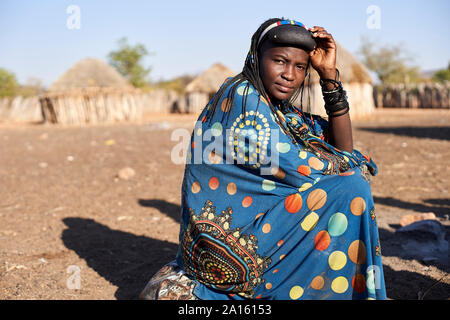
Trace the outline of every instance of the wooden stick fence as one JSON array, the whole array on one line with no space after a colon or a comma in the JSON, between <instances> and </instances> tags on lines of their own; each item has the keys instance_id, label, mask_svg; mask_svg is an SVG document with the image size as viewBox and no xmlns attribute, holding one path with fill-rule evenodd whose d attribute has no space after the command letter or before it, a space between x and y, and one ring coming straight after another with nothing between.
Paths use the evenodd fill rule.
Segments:
<instances>
[{"instance_id":1,"label":"wooden stick fence","mask_svg":"<svg viewBox=\"0 0 450 320\"><path fill-rule=\"evenodd\" d=\"M39 100L41 105L43 117L46 122L66 124L84 124L109 123L140 120L142 118L143 108L140 97L143 94L137 90L123 90L99 88L90 88L88 89L79 89L68 92L60 93L51 93L41 96Z\"/></svg>"},{"instance_id":2,"label":"wooden stick fence","mask_svg":"<svg viewBox=\"0 0 450 320\"><path fill-rule=\"evenodd\" d=\"M147 93L132 89L128 90L124 90L94 89L90 88L88 89L78 90L67 93L57 93L42 95L39 100L41 105L43 117L46 122L66 124L85 124L110 123L128 121L136 121L142 119L143 113L169 113L173 112L174 105L181 106L181 112L185 112L184 107L184 96L180 96L173 91L161 90L153 90Z\"/></svg>"},{"instance_id":3,"label":"wooden stick fence","mask_svg":"<svg viewBox=\"0 0 450 320\"><path fill-rule=\"evenodd\" d=\"M395 108L437 108L450 109L450 82L443 83L420 83L416 85L399 84L375 87L374 90L374 95L375 103L378 108L388 107Z\"/></svg>"}]
</instances>

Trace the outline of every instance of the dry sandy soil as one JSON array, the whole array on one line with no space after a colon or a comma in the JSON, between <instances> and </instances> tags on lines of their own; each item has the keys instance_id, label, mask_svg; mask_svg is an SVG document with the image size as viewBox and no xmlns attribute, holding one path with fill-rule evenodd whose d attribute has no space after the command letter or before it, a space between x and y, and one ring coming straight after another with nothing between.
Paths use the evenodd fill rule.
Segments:
<instances>
[{"instance_id":1,"label":"dry sandy soil","mask_svg":"<svg viewBox=\"0 0 450 320\"><path fill-rule=\"evenodd\" d=\"M196 117L187 115L152 115L139 124L101 125L82 128L36 124L22 125L0 124L0 299L135 299L156 270L175 257L178 240L181 185L184 167L170 162L170 151L177 141L171 141L171 133L176 127L191 130ZM406 110L384 109L365 119L353 121L355 148L370 155L379 166L379 174L371 180L380 234L384 268L388 297L392 299L417 299L419 292L426 293L424 299L450 299L449 265L437 259L424 259L424 253L419 250L421 242L434 240L429 234L398 233L399 221L404 214L434 212L443 228L441 238L448 240L450 204L449 195L450 159L450 111L438 110ZM129 180L117 179L117 173L122 167L132 167L137 174ZM78 274L80 281L78 290L76 279Z\"/></svg>"}]
</instances>

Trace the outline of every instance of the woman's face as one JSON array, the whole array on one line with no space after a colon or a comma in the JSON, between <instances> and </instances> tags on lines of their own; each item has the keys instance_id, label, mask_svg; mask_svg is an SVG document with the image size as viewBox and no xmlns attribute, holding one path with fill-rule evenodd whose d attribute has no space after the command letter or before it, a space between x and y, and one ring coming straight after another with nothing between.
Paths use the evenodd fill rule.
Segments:
<instances>
[{"instance_id":1,"label":"woman's face","mask_svg":"<svg viewBox=\"0 0 450 320\"><path fill-rule=\"evenodd\" d=\"M306 69L309 58L308 53L302 49L294 47L284 46L275 46L268 41L266 41L262 46L260 50L260 75L267 93L268 93L271 100L286 100L290 98L296 90L300 87L304 80L306 75Z\"/></svg>"}]
</instances>

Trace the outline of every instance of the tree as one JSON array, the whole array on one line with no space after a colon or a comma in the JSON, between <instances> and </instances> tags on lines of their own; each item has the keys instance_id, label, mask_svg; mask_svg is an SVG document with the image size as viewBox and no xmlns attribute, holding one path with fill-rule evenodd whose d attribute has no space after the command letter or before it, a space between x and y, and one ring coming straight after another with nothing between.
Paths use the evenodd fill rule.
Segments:
<instances>
[{"instance_id":1,"label":"tree","mask_svg":"<svg viewBox=\"0 0 450 320\"><path fill-rule=\"evenodd\" d=\"M147 77L151 70L151 68L145 68L142 64L142 59L149 53L143 44L137 44L134 46L129 45L126 37L119 39L118 44L119 48L115 51L111 51L108 55L109 63L115 68L136 87L143 87L147 85Z\"/></svg>"},{"instance_id":2,"label":"tree","mask_svg":"<svg viewBox=\"0 0 450 320\"><path fill-rule=\"evenodd\" d=\"M413 60L408 55L403 45L393 45L391 46L387 45L381 46L366 37L362 37L359 53L362 57L362 62L371 70L375 72L380 80L384 84L406 82L406 83L413 82L417 82L420 80L419 73L419 68L415 66L407 66L405 62Z\"/></svg>"},{"instance_id":3,"label":"tree","mask_svg":"<svg viewBox=\"0 0 450 320\"><path fill-rule=\"evenodd\" d=\"M43 85L42 80L36 77L32 77L28 78L25 85L22 85L18 91L18 95L24 96L25 97L36 96L42 94L45 90Z\"/></svg>"},{"instance_id":4,"label":"tree","mask_svg":"<svg viewBox=\"0 0 450 320\"><path fill-rule=\"evenodd\" d=\"M432 80L438 82L450 81L450 64L449 62L447 69L441 69L435 72L432 77Z\"/></svg>"},{"instance_id":5,"label":"tree","mask_svg":"<svg viewBox=\"0 0 450 320\"><path fill-rule=\"evenodd\" d=\"M159 81L155 83L155 87L156 87L169 90L173 90L179 94L183 94L186 87L188 83L192 81L192 80L196 77L191 75L185 74L170 80L165 81L163 80Z\"/></svg>"},{"instance_id":6,"label":"tree","mask_svg":"<svg viewBox=\"0 0 450 320\"><path fill-rule=\"evenodd\" d=\"M16 76L12 73L6 70L7 69L0 68L0 97L12 96L16 95L19 89L19 85L17 81Z\"/></svg>"}]
</instances>

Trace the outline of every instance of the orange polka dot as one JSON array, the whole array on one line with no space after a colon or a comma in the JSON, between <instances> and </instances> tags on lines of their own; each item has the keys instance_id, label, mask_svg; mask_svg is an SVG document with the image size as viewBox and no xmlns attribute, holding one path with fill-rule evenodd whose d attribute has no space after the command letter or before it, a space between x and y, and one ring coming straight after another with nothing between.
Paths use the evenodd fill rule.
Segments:
<instances>
[{"instance_id":1,"label":"orange polka dot","mask_svg":"<svg viewBox=\"0 0 450 320\"><path fill-rule=\"evenodd\" d=\"M352 280L352 286L355 291L359 293L363 293L364 292L366 288L365 283L366 282L365 278L363 274L355 274L355 275Z\"/></svg>"},{"instance_id":2,"label":"orange polka dot","mask_svg":"<svg viewBox=\"0 0 450 320\"><path fill-rule=\"evenodd\" d=\"M194 149L196 145L196 141L192 141L191 145L192 149Z\"/></svg>"},{"instance_id":3,"label":"orange polka dot","mask_svg":"<svg viewBox=\"0 0 450 320\"><path fill-rule=\"evenodd\" d=\"M267 223L263 225L262 229L263 233L269 233L271 230L271 225L268 223Z\"/></svg>"},{"instance_id":4,"label":"orange polka dot","mask_svg":"<svg viewBox=\"0 0 450 320\"><path fill-rule=\"evenodd\" d=\"M322 189L316 189L312 191L311 191L309 195L308 194L307 202L308 208L312 211L318 210L318 209L322 208L325 203L327 199L327 192Z\"/></svg>"},{"instance_id":5,"label":"orange polka dot","mask_svg":"<svg viewBox=\"0 0 450 320\"><path fill-rule=\"evenodd\" d=\"M215 177L211 177L209 181L209 186L212 190L216 190L218 188L219 184L219 180Z\"/></svg>"},{"instance_id":6,"label":"orange polka dot","mask_svg":"<svg viewBox=\"0 0 450 320\"><path fill-rule=\"evenodd\" d=\"M285 242L283 240L279 240L277 243L278 246L280 246Z\"/></svg>"},{"instance_id":7,"label":"orange polka dot","mask_svg":"<svg viewBox=\"0 0 450 320\"><path fill-rule=\"evenodd\" d=\"M348 249L348 256L351 261L356 264L364 264L366 260L366 247L363 241L359 240L354 240L350 245Z\"/></svg>"},{"instance_id":8,"label":"orange polka dot","mask_svg":"<svg viewBox=\"0 0 450 320\"><path fill-rule=\"evenodd\" d=\"M320 251L323 251L327 249L329 245L331 240L330 236L327 231L323 230L316 235L314 242L315 242L315 248Z\"/></svg>"},{"instance_id":9,"label":"orange polka dot","mask_svg":"<svg viewBox=\"0 0 450 320\"><path fill-rule=\"evenodd\" d=\"M316 290L321 290L323 287L325 282L323 277L321 276L317 276L312 280L311 285L311 287Z\"/></svg>"},{"instance_id":10,"label":"orange polka dot","mask_svg":"<svg viewBox=\"0 0 450 320\"><path fill-rule=\"evenodd\" d=\"M198 193L201 189L200 183L196 181L192 184L191 189L192 193Z\"/></svg>"},{"instance_id":11,"label":"orange polka dot","mask_svg":"<svg viewBox=\"0 0 450 320\"><path fill-rule=\"evenodd\" d=\"M338 174L341 176L350 176L354 174L354 171L347 171L342 173Z\"/></svg>"},{"instance_id":12,"label":"orange polka dot","mask_svg":"<svg viewBox=\"0 0 450 320\"><path fill-rule=\"evenodd\" d=\"M363 198L359 197L355 197L351 202L350 207L350 209L353 215L359 216L364 213L366 206L366 204Z\"/></svg>"},{"instance_id":13,"label":"orange polka dot","mask_svg":"<svg viewBox=\"0 0 450 320\"><path fill-rule=\"evenodd\" d=\"M229 98L225 98L222 103L221 106L221 110L224 112L228 112L230 110L231 106L230 100Z\"/></svg>"},{"instance_id":14,"label":"orange polka dot","mask_svg":"<svg viewBox=\"0 0 450 320\"><path fill-rule=\"evenodd\" d=\"M286 255L284 254L283 253L280 257L280 260L283 260L284 259Z\"/></svg>"},{"instance_id":15,"label":"orange polka dot","mask_svg":"<svg viewBox=\"0 0 450 320\"><path fill-rule=\"evenodd\" d=\"M227 185L227 192L229 195L233 195L237 192L237 188L235 183L231 182Z\"/></svg>"},{"instance_id":16,"label":"orange polka dot","mask_svg":"<svg viewBox=\"0 0 450 320\"><path fill-rule=\"evenodd\" d=\"M220 156L215 153L215 151L211 151L208 156L208 159L211 164L220 164L222 162L222 158Z\"/></svg>"},{"instance_id":17,"label":"orange polka dot","mask_svg":"<svg viewBox=\"0 0 450 320\"><path fill-rule=\"evenodd\" d=\"M280 269L275 269L273 272L273 274L277 273L279 270Z\"/></svg>"},{"instance_id":18,"label":"orange polka dot","mask_svg":"<svg viewBox=\"0 0 450 320\"><path fill-rule=\"evenodd\" d=\"M282 169L277 167L273 167L271 170L271 174L275 177L280 180L284 179L286 174Z\"/></svg>"},{"instance_id":19,"label":"orange polka dot","mask_svg":"<svg viewBox=\"0 0 450 320\"><path fill-rule=\"evenodd\" d=\"M309 176L311 172L311 170L309 166L304 165L300 165L297 170L299 173L305 176Z\"/></svg>"},{"instance_id":20,"label":"orange polka dot","mask_svg":"<svg viewBox=\"0 0 450 320\"><path fill-rule=\"evenodd\" d=\"M270 290L272 288L272 284L271 283L267 283L265 286L267 290Z\"/></svg>"},{"instance_id":21,"label":"orange polka dot","mask_svg":"<svg viewBox=\"0 0 450 320\"><path fill-rule=\"evenodd\" d=\"M262 294L260 294L254 298L258 299L261 299L262 298Z\"/></svg>"},{"instance_id":22,"label":"orange polka dot","mask_svg":"<svg viewBox=\"0 0 450 320\"><path fill-rule=\"evenodd\" d=\"M251 196L249 196L245 197L242 201L242 206L245 207L249 207L252 203L253 200Z\"/></svg>"},{"instance_id":23,"label":"orange polka dot","mask_svg":"<svg viewBox=\"0 0 450 320\"><path fill-rule=\"evenodd\" d=\"M289 196L285 199L285 206L286 210L290 213L296 213L301 209L303 201L301 195L298 193L296 193Z\"/></svg>"}]
</instances>

